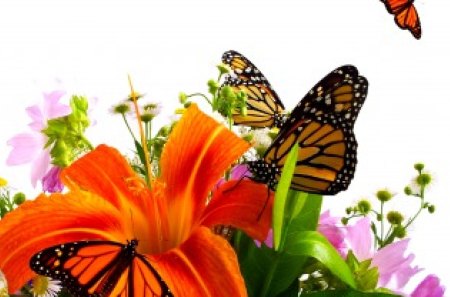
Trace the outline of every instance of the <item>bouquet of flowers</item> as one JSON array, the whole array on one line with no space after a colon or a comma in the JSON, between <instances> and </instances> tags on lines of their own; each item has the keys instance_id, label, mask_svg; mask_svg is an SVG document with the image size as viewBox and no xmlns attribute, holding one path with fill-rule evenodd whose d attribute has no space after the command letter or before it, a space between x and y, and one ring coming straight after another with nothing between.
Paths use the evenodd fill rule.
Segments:
<instances>
[{"instance_id":1,"label":"bouquet of flowers","mask_svg":"<svg viewBox=\"0 0 450 297\"><path fill-rule=\"evenodd\" d=\"M385 188L376 193L377 208L368 200L360 200L340 217L332 216L330 210L322 210L322 195L343 190L349 185L356 162L356 142L351 129L361 106L358 85L365 82L349 79L353 67L340 68L323 79L289 115L281 112L282 104L266 79L250 61L233 51L225 53L223 63L218 66L218 79L208 80L208 93L179 94L180 108L175 111L172 121L154 131L160 108L159 104L143 102L145 97L134 90L130 80L131 92L127 99L112 107L113 114L120 116L130 135L130 147L134 147L134 154L126 156L106 144L94 144L84 133L91 125L89 99L73 94L65 104L65 92L58 90L44 94L43 103L26 108L31 119L30 130L12 137L7 144L13 147L7 159L8 165L31 164L31 184L42 187L42 194L32 200L9 187L6 177L0 178L0 296L215 296L280 296L443 296L444 290L437 276L430 274L412 291L405 292L405 284L422 269L413 265L414 255L406 252L409 240L407 230L422 212L433 213L435 208L424 196L432 177L420 163L413 165L417 172L413 183L404 189L404 194L417 198L417 212L409 217L387 207L395 196ZM359 104L338 103L339 89L352 87L351 99ZM334 100L335 108L316 106L313 100ZM206 101L211 110L209 116L197 106L197 99ZM324 164L320 171L312 165L319 160ZM324 168L337 168L334 175Z\"/></svg>"}]
</instances>

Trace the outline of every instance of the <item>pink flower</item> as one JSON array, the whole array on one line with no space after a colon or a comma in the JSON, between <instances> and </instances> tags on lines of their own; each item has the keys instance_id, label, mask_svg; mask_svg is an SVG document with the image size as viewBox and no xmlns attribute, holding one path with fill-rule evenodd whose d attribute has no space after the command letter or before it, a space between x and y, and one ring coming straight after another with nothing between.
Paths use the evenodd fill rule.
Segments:
<instances>
[{"instance_id":1,"label":"pink flower","mask_svg":"<svg viewBox=\"0 0 450 297\"><path fill-rule=\"evenodd\" d=\"M60 176L62 170L63 169L57 166L52 166L51 168L43 178L42 181L42 187L44 192L54 193L58 193L63 191L64 186L61 181Z\"/></svg>"},{"instance_id":2,"label":"pink flower","mask_svg":"<svg viewBox=\"0 0 450 297\"><path fill-rule=\"evenodd\" d=\"M426 277L425 278L417 287L413 292L410 297L444 297L445 287L440 285L440 281L438 277L434 275L431 274Z\"/></svg>"},{"instance_id":3,"label":"pink flower","mask_svg":"<svg viewBox=\"0 0 450 297\"><path fill-rule=\"evenodd\" d=\"M248 168L247 165L243 164L239 164L235 166L234 166L231 171L230 178L227 180L239 180L244 178L248 178L252 176L251 173ZM225 178L222 178L217 182L216 187L218 187L224 183L226 182Z\"/></svg>"},{"instance_id":4,"label":"pink flower","mask_svg":"<svg viewBox=\"0 0 450 297\"><path fill-rule=\"evenodd\" d=\"M340 224L340 217L334 217L330 215L330 211L328 210L320 215L319 221L317 229L322 235L326 237L329 241L341 255L341 256L345 258L347 251L346 245L344 241L345 237L345 227Z\"/></svg>"},{"instance_id":5,"label":"pink flower","mask_svg":"<svg viewBox=\"0 0 450 297\"><path fill-rule=\"evenodd\" d=\"M11 166L31 163L31 183L36 188L37 181L43 178L49 169L50 163L50 159L49 149L43 149L48 138L41 132L46 126L49 119L65 116L72 112L69 106L59 103L59 99L66 93L62 91L53 91L52 93L43 93L44 99L41 105L34 105L27 108L26 110L32 121L29 125L32 131L18 134L8 140L7 144L13 147L7 159L6 163Z\"/></svg>"},{"instance_id":6,"label":"pink flower","mask_svg":"<svg viewBox=\"0 0 450 297\"><path fill-rule=\"evenodd\" d=\"M273 248L273 229L269 229L268 235L267 236L264 242L263 242L267 247L272 248ZM261 242L257 240L254 240L255 244L260 248L261 246Z\"/></svg>"},{"instance_id":7,"label":"pink flower","mask_svg":"<svg viewBox=\"0 0 450 297\"><path fill-rule=\"evenodd\" d=\"M347 232L346 241L348 248L352 250L358 260L361 261L372 258L372 267L378 267L379 277L377 286L387 288L395 291L402 289L411 278L421 270L416 266L412 268L411 264L414 258L413 254L405 255L408 245L410 239L405 239L388 245L377 251L373 250L374 240L372 232L370 228L370 218L363 218L355 223L355 225L347 227Z\"/></svg>"}]
</instances>

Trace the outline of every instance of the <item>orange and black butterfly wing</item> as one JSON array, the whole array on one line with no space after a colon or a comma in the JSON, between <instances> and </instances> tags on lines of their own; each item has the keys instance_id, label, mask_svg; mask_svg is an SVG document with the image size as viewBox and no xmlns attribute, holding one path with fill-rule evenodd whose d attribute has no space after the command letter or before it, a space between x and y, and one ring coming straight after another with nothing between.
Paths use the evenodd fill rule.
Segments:
<instances>
[{"instance_id":1,"label":"orange and black butterfly wing","mask_svg":"<svg viewBox=\"0 0 450 297\"><path fill-rule=\"evenodd\" d=\"M143 257L135 252L137 241L133 240L126 245L109 241L83 241L67 243L50 247L34 255L30 261L30 268L37 273L61 281L62 286L66 287L73 296L78 297L135 296L133 292L149 292L147 296L161 296L168 297L172 296L167 286L162 280L159 275ZM145 282L141 281L145 276Z\"/></svg>"},{"instance_id":2,"label":"orange and black butterfly wing","mask_svg":"<svg viewBox=\"0 0 450 297\"><path fill-rule=\"evenodd\" d=\"M351 125L353 125L366 98L368 89L368 82L366 78L358 74L357 68L351 65L344 65L331 72L316 84L303 98L291 114L290 120L305 117L313 118L325 114L334 114L346 120Z\"/></svg>"},{"instance_id":3,"label":"orange and black butterfly wing","mask_svg":"<svg viewBox=\"0 0 450 297\"><path fill-rule=\"evenodd\" d=\"M233 111L233 119L236 124L260 128L267 127L280 126L283 120L284 106L277 94L273 89L267 79L257 67L245 57L239 53L231 50L224 53L221 60L232 69L233 76L227 76L223 85L230 86L236 92L242 91L246 93L248 97L247 104L247 115L243 115L238 111Z\"/></svg>"},{"instance_id":4,"label":"orange and black butterfly wing","mask_svg":"<svg viewBox=\"0 0 450 297\"><path fill-rule=\"evenodd\" d=\"M284 114L283 116L284 109L278 100L275 93L270 88L270 87L264 84L257 84L251 81L243 81L239 79L228 76L223 84L232 87L235 92L243 91L247 96L247 111L245 115L242 115L240 111L236 110L232 111L233 122L237 125L244 125L257 128L272 127L280 127L284 120Z\"/></svg>"},{"instance_id":5,"label":"orange and black butterfly wing","mask_svg":"<svg viewBox=\"0 0 450 297\"><path fill-rule=\"evenodd\" d=\"M417 11L413 3L415 0L385 0L383 1L389 13L394 14L395 21L399 28L409 30L413 36L417 39L421 39L421 26L419 16Z\"/></svg>"},{"instance_id":6,"label":"orange and black butterfly wing","mask_svg":"<svg viewBox=\"0 0 450 297\"><path fill-rule=\"evenodd\" d=\"M277 183L288 154L293 145L299 145L299 152L295 170L291 185L291 189L326 195L331 195L347 189L354 175L357 160L356 156L357 144L351 125L339 117L332 114L324 114L313 118L295 119L291 117L265 154L263 159L265 167L277 167L276 171L271 178L266 178L270 187Z\"/></svg>"}]
</instances>

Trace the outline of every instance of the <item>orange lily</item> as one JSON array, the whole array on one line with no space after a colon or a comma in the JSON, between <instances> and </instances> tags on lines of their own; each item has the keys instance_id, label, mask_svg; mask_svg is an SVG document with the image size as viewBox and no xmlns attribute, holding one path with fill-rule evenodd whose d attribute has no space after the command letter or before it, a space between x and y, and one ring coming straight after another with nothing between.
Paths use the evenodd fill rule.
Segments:
<instances>
[{"instance_id":1,"label":"orange lily","mask_svg":"<svg viewBox=\"0 0 450 297\"><path fill-rule=\"evenodd\" d=\"M115 149L101 145L63 171L62 178L69 191L65 194L41 195L34 200L26 202L17 209L5 216L0 222L0 267L7 279L10 292L14 292L35 275L27 265L32 255L49 246L72 241L102 239L124 243L135 238L139 240L138 253L145 254L176 297L187 296L212 296L216 297L247 296L245 286L234 251L227 241L212 232L211 227L218 224L232 225L243 230L251 236L259 240L264 240L270 227L271 213L271 203L264 209L267 196L267 187L245 179L240 182L230 181L222 185L210 195L210 191L232 162L248 149L248 144L199 110L194 104L189 108L172 133L164 149L161 161L161 178L153 178L151 191L133 171L124 158Z\"/></svg>"}]
</instances>

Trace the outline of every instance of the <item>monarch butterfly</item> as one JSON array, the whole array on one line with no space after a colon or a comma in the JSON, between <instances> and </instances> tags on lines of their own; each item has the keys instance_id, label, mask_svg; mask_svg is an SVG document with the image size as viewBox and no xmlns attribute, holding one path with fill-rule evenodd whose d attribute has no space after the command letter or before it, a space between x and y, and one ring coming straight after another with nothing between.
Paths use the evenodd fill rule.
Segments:
<instances>
[{"instance_id":1,"label":"monarch butterfly","mask_svg":"<svg viewBox=\"0 0 450 297\"><path fill-rule=\"evenodd\" d=\"M245 125L258 128L269 127L280 127L284 120L284 106L277 94L273 89L267 79L257 67L245 57L236 51L231 50L224 53L221 60L230 67L236 76L236 77L227 76L223 85L227 85L233 88L235 92L244 91L247 95L247 115L243 115L238 111L233 111L233 119L235 124L240 125Z\"/></svg>"},{"instance_id":2,"label":"monarch butterfly","mask_svg":"<svg viewBox=\"0 0 450 297\"><path fill-rule=\"evenodd\" d=\"M258 68L246 58L242 55L235 51L231 50L224 53L222 58L223 62L231 67L236 76L235 78L230 76L225 79L224 85L230 86L236 91L244 91L248 97L247 105L248 113L244 116L237 111L233 111L233 119L236 124L260 128L263 127L281 127L288 117L284 113L284 107L275 91L272 88L268 81ZM332 71L316 84L308 93L299 104L300 106L298 110L306 114L310 114L314 116L324 113L336 113L347 119L353 124L364 101L367 90L367 80L358 74L356 67L349 65L344 65Z\"/></svg>"},{"instance_id":3,"label":"monarch butterfly","mask_svg":"<svg viewBox=\"0 0 450 297\"><path fill-rule=\"evenodd\" d=\"M70 293L76 297L95 297L118 296L124 297L143 296L173 297L172 293L156 271L147 260L145 256L136 252L138 241L134 239L124 244L111 241L85 241L71 242L47 248L36 254L30 260L30 266L32 270L39 274L61 281L62 285L68 289Z\"/></svg>"},{"instance_id":4,"label":"monarch butterfly","mask_svg":"<svg viewBox=\"0 0 450 297\"><path fill-rule=\"evenodd\" d=\"M417 39L421 39L421 26L420 21L417 10L414 5L414 0L382 0L386 7L387 11L395 16L395 21L399 28L409 30L413 36Z\"/></svg>"},{"instance_id":5,"label":"monarch butterfly","mask_svg":"<svg viewBox=\"0 0 450 297\"><path fill-rule=\"evenodd\" d=\"M290 187L295 190L326 195L331 195L347 189L354 175L357 159L357 142L353 130L354 124L367 95L368 83L364 77L358 75L357 67L351 66L342 66L333 71L313 87L294 109L276 137L265 153L262 159L248 162L249 169L252 173L255 181L265 183L274 191L288 154L293 145L299 145L300 149L293 178Z\"/></svg>"},{"instance_id":6,"label":"monarch butterfly","mask_svg":"<svg viewBox=\"0 0 450 297\"><path fill-rule=\"evenodd\" d=\"M333 114L325 114L310 118L299 118L291 117L270 146L262 159L248 162L249 169L253 175L252 179L266 184L274 191L288 154L293 145L299 145L300 149L293 178L290 187L295 190L326 195L331 195L347 189L353 177L357 161L356 157L357 143L351 126L348 122Z\"/></svg>"}]
</instances>

